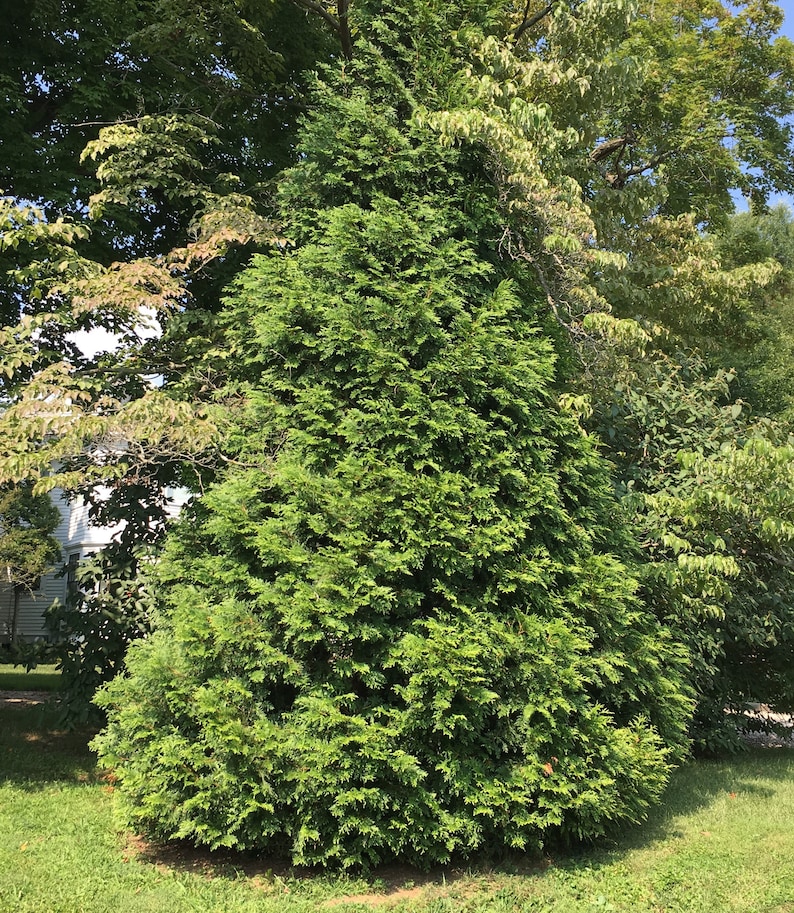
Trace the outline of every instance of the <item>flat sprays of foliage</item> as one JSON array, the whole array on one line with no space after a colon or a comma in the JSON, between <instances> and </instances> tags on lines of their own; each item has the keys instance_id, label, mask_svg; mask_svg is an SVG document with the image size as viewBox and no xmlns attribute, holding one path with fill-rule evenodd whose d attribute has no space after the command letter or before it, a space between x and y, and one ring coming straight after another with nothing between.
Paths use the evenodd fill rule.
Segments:
<instances>
[{"instance_id":1,"label":"flat sprays of foliage","mask_svg":"<svg viewBox=\"0 0 794 913\"><path fill-rule=\"evenodd\" d=\"M127 677L112 682L100 699L109 714L109 728L96 742L103 763L116 767L120 802L130 825L155 837L285 853L296 862L346 867L395 858L427 864L488 847L539 848L549 835L592 838L614 823L639 820L664 787L670 765L683 749L688 703L681 684L681 657L651 613L640 604L605 463L554 393L558 356L539 316L539 295L495 256L494 192L474 150L446 148L413 118L416 91L432 102L439 80L459 66L438 19L461 16L471 4L424 3L420 35L396 21L377 20L355 58L317 87L315 109L304 129L303 161L281 183L282 214L292 227L293 249L258 258L239 278L227 306L228 384L248 401L228 446L229 470L202 496L171 538L151 584L161 612L154 634L130 648Z\"/></svg>"}]
</instances>

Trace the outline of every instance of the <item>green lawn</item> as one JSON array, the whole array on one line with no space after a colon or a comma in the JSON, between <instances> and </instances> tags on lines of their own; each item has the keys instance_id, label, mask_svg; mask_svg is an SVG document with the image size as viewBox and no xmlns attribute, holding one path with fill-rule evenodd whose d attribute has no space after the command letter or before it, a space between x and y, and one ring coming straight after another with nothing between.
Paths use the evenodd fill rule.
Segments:
<instances>
[{"instance_id":1,"label":"green lawn","mask_svg":"<svg viewBox=\"0 0 794 913\"><path fill-rule=\"evenodd\" d=\"M794 750L759 750L731 762L691 762L676 773L663 805L645 825L590 850L541 860L514 860L511 865L485 869L435 871L429 875L391 868L366 879L297 873L266 860L174 850L151 850L114 829L110 785L98 775L85 744L90 732L63 732L54 728L55 710L48 706L0 709L0 913L283 913L351 912L374 908L419 913L501 913L536 911L551 913L794 913Z\"/></svg>"},{"instance_id":2,"label":"green lawn","mask_svg":"<svg viewBox=\"0 0 794 913\"><path fill-rule=\"evenodd\" d=\"M24 666L15 666L10 663L2 662L0 666L0 691L23 690L57 691L60 684L60 673L56 671L55 665L40 665L30 671L26 671Z\"/></svg>"}]
</instances>

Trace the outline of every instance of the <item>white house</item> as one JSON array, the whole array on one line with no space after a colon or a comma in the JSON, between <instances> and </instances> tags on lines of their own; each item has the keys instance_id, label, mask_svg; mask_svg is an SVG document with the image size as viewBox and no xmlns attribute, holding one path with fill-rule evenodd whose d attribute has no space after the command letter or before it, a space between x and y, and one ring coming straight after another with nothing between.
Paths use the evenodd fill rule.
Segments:
<instances>
[{"instance_id":1,"label":"white house","mask_svg":"<svg viewBox=\"0 0 794 913\"><path fill-rule=\"evenodd\" d=\"M64 601L80 560L99 550L109 543L122 526L102 527L89 523L88 506L81 500L68 501L58 488L52 491L52 497L61 514L61 520L54 534L61 548L61 565L41 578L37 591L22 594L15 613L14 588L0 581L0 645L9 643L14 635L26 642L48 636L44 621L45 613L55 600ZM85 355L92 356L100 352L111 352L118 348L119 337L107 330L95 328L89 331L78 331L68 337L79 346ZM141 321L136 331L141 340L159 335L160 329L155 313L144 307L141 311ZM165 492L169 514L174 518L190 496L187 490L167 488ZM157 379L149 380L157 386Z\"/></svg>"},{"instance_id":2,"label":"white house","mask_svg":"<svg viewBox=\"0 0 794 913\"><path fill-rule=\"evenodd\" d=\"M51 495L61 514L61 520L53 535L60 544L62 563L54 571L43 576L34 592L21 594L15 621L14 616L14 587L0 584L0 644L8 644L12 638L16 621L16 636L22 641L29 641L48 636L44 621L45 612L56 599L63 601L66 597L70 573L73 574L80 559L106 545L121 527L98 527L89 523L87 505L81 501L67 501L57 488Z\"/></svg>"},{"instance_id":3,"label":"white house","mask_svg":"<svg viewBox=\"0 0 794 913\"><path fill-rule=\"evenodd\" d=\"M51 495L62 516L54 535L61 547L61 562L59 566L41 578L38 588L32 593L22 593L14 619L14 588L0 583L0 645L10 643L16 629L16 638L28 642L49 636L45 624L45 613L55 600L64 601L80 560L96 552L109 543L122 528L122 524L111 526L98 526L89 522L88 507L82 500L68 501L57 488ZM187 490L167 488L165 492L171 516L176 516L189 497Z\"/></svg>"}]
</instances>

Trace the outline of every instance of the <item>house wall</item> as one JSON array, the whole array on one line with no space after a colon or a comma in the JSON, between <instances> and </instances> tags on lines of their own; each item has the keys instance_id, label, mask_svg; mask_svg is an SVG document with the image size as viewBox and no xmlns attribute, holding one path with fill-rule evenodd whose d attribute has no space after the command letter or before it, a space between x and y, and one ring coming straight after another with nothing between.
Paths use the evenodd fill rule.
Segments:
<instances>
[{"instance_id":1,"label":"house wall","mask_svg":"<svg viewBox=\"0 0 794 913\"><path fill-rule=\"evenodd\" d=\"M110 527L90 524L88 506L81 500L68 501L60 490L54 489L52 497L62 516L54 535L61 548L61 562L52 572L43 576L38 589L30 594L21 595L17 618L17 635L20 639L31 641L49 636L44 621L46 611L56 600L65 601L68 583L65 570L73 556L82 559L104 547L124 526L120 523ZM14 592L12 587L0 584L0 644L10 643L13 623ZM192 495L185 489L168 487L163 491L167 501L169 517L175 518Z\"/></svg>"},{"instance_id":2,"label":"house wall","mask_svg":"<svg viewBox=\"0 0 794 913\"><path fill-rule=\"evenodd\" d=\"M87 505L81 501L67 501L57 488L51 495L62 517L53 534L61 548L61 563L50 573L43 575L38 589L31 593L23 593L19 602L16 631L19 638L28 641L48 636L44 620L45 613L55 600L65 600L67 585L66 576L62 572L73 554L82 558L107 544L115 533L121 529L121 524L111 527L92 526L89 522ZM10 642L13 624L14 592L13 587L0 584L0 644Z\"/></svg>"}]
</instances>

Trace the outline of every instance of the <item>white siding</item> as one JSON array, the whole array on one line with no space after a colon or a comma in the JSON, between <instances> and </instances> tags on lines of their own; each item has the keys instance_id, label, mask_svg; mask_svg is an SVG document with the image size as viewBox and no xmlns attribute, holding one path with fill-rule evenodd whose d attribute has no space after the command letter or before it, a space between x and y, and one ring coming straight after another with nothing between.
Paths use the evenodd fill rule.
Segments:
<instances>
[{"instance_id":1,"label":"white siding","mask_svg":"<svg viewBox=\"0 0 794 913\"><path fill-rule=\"evenodd\" d=\"M17 636L26 641L48 636L43 617L55 599L65 601L67 587L66 575L60 573L73 554L84 558L110 542L115 534L123 528L123 523L110 527L93 525L89 522L88 507L82 500L68 502L57 488L51 495L62 516L54 535L61 548L61 564L50 573L42 577L40 588L33 594L23 594L20 599L17 621ZM0 644L9 642L11 634L14 601L12 588L0 582ZM174 519L191 495L184 489L166 488L165 493L168 500L168 516Z\"/></svg>"},{"instance_id":2,"label":"white siding","mask_svg":"<svg viewBox=\"0 0 794 913\"><path fill-rule=\"evenodd\" d=\"M89 525L88 507L81 501L68 502L57 488L51 495L62 516L54 535L61 548L61 563L50 573L43 576L38 590L31 594L23 593L20 599L17 618L17 637L28 641L47 636L44 617L46 611L56 599L63 601L66 595L67 580L60 573L72 554L78 554L81 558L99 549L110 541L113 535L122 528L120 524L113 527L101 527ZM14 596L13 588L7 585L0 585L0 643L8 643L12 632Z\"/></svg>"}]
</instances>

